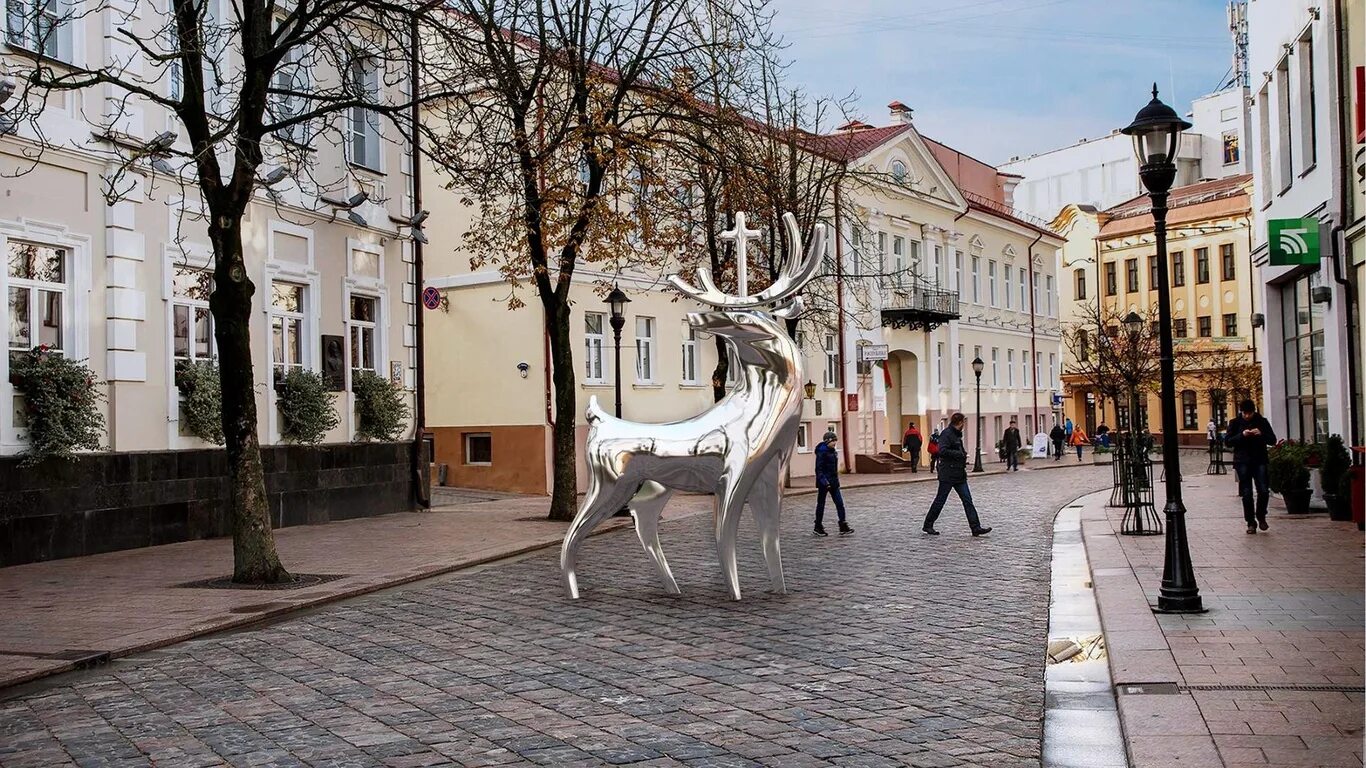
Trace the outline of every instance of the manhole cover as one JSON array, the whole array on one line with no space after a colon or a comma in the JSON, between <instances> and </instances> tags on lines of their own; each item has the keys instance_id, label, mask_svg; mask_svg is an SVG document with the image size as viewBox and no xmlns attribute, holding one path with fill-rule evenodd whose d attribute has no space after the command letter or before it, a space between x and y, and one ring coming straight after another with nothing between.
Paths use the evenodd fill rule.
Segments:
<instances>
[{"instance_id":1,"label":"manhole cover","mask_svg":"<svg viewBox=\"0 0 1366 768\"><path fill-rule=\"evenodd\" d=\"M231 576L227 576L173 585L178 588L197 588L275 591L301 589L344 578L347 574L293 574L293 581L271 584L242 584L234 583Z\"/></svg>"}]
</instances>

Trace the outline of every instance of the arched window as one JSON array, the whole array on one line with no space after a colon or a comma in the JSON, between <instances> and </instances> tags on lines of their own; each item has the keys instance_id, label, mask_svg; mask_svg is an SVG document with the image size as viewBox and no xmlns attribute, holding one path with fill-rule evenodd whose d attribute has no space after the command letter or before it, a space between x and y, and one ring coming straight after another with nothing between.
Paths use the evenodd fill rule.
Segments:
<instances>
[{"instance_id":1,"label":"arched window","mask_svg":"<svg viewBox=\"0 0 1366 768\"><path fill-rule=\"evenodd\" d=\"M1196 393L1192 390L1183 390L1181 394L1183 419L1183 429L1190 430L1199 428Z\"/></svg>"},{"instance_id":2,"label":"arched window","mask_svg":"<svg viewBox=\"0 0 1366 768\"><path fill-rule=\"evenodd\" d=\"M893 178L899 182L904 182L907 175L907 166L901 160L894 160L890 166L890 171Z\"/></svg>"},{"instance_id":3,"label":"arched window","mask_svg":"<svg viewBox=\"0 0 1366 768\"><path fill-rule=\"evenodd\" d=\"M1225 427L1228 418L1227 413L1228 402L1227 401L1227 392L1222 389L1215 389L1210 392L1211 408L1211 417L1215 423L1217 428L1221 429Z\"/></svg>"}]
</instances>

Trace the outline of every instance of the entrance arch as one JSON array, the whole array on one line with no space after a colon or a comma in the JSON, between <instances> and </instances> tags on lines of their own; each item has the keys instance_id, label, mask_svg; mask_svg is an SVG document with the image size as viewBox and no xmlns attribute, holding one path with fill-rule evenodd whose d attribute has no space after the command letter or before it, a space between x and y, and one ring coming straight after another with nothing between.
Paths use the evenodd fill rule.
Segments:
<instances>
[{"instance_id":1,"label":"entrance arch","mask_svg":"<svg viewBox=\"0 0 1366 768\"><path fill-rule=\"evenodd\" d=\"M920 391L920 360L915 354L906 350L895 350L890 353L887 362L890 384L887 388L886 407L888 440L893 453L901 453L898 447L908 424L914 421L926 435L924 403Z\"/></svg>"}]
</instances>

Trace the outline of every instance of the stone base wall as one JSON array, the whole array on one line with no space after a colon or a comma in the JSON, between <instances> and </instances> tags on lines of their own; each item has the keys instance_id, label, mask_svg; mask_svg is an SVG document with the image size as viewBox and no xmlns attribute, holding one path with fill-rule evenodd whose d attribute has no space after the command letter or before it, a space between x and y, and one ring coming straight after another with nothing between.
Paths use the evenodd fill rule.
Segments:
<instances>
[{"instance_id":1,"label":"stone base wall","mask_svg":"<svg viewBox=\"0 0 1366 768\"><path fill-rule=\"evenodd\" d=\"M21 467L19 457L0 457L0 566L231 535L226 453L220 450L201 450L90 454L71 461L50 460L35 466ZM321 523L415 509L414 488L411 479L411 442L262 447L272 524L276 527Z\"/></svg>"}]
</instances>

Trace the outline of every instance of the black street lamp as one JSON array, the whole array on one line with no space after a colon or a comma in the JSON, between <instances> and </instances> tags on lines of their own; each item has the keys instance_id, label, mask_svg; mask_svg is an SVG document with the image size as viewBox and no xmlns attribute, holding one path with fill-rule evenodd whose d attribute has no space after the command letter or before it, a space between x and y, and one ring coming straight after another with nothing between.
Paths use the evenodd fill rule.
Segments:
<instances>
[{"instance_id":1,"label":"black street lamp","mask_svg":"<svg viewBox=\"0 0 1366 768\"><path fill-rule=\"evenodd\" d=\"M1175 158L1182 132L1192 126L1158 98L1155 83L1152 100L1138 112L1133 122L1121 131L1133 138L1135 151L1140 164L1140 177L1150 196L1156 246L1157 265L1161 392L1160 400L1166 496L1164 514L1167 522L1163 576L1159 594L1158 611L1184 613L1203 611L1188 544L1179 464L1170 285L1166 239L1167 198L1176 176Z\"/></svg>"},{"instance_id":2,"label":"black street lamp","mask_svg":"<svg viewBox=\"0 0 1366 768\"><path fill-rule=\"evenodd\" d=\"M610 326L613 330L615 354L615 417L622 418L621 346L621 335L625 320L625 305L631 301L615 283L612 291L607 295L606 299L610 307Z\"/></svg>"},{"instance_id":3,"label":"black street lamp","mask_svg":"<svg viewBox=\"0 0 1366 768\"><path fill-rule=\"evenodd\" d=\"M980 394L982 373L984 369L984 363L978 355L971 364L976 380L976 430L975 457L973 469L974 474L983 472L981 447L982 441L982 432L983 428L981 410L981 398Z\"/></svg>"}]
</instances>

